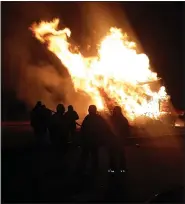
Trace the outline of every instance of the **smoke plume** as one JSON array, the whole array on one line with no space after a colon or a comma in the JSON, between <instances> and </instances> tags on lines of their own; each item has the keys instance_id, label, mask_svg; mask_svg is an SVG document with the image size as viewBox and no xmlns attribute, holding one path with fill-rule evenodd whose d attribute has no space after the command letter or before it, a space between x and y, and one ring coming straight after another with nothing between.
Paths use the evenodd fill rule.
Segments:
<instances>
[{"instance_id":1,"label":"smoke plume","mask_svg":"<svg viewBox=\"0 0 185 204\"><path fill-rule=\"evenodd\" d=\"M24 102L29 109L33 107L36 102L40 99L49 109L55 110L56 105L63 102L66 106L72 103L76 109L80 112L86 113L87 107L89 104L89 98L83 93L76 93L73 87L72 81L67 71L60 61L42 45L33 37L31 32L28 28L35 20L52 20L53 17L56 17L56 12L48 5L41 3L36 4L32 2L33 3L9 3L3 4L4 13L2 18L3 24L9 23L10 25L5 26L3 36L3 72L4 88L8 91L15 92L16 98ZM80 105L83 100L83 107Z\"/></svg>"}]
</instances>

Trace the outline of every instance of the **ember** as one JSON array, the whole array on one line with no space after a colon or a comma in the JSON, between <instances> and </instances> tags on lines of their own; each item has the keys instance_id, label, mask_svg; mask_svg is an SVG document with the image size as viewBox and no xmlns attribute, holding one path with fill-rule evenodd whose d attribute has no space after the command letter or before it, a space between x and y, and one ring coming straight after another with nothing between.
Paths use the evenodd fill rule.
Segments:
<instances>
[{"instance_id":1,"label":"ember","mask_svg":"<svg viewBox=\"0 0 185 204\"><path fill-rule=\"evenodd\" d=\"M48 49L56 55L60 59L62 63L68 70L71 76L76 91L80 90L85 92L92 98L92 103L96 104L99 110L110 109L110 104L115 104L120 105L127 118L132 121L141 116L146 116L152 118L157 119L161 116L160 107L160 101L168 97L164 86L160 86L158 90L151 88L150 83L159 80L156 73L151 71L148 57L145 54L137 53L135 43L128 40L128 36L119 29L111 27L109 32L100 43L97 47L98 51L98 55L94 57L84 58L80 52L76 53L72 52L71 49L72 45L67 41L72 32L67 28L62 30L58 30L59 19L55 19L51 22L42 22L38 24L34 23L30 28L38 40L42 43L46 43Z\"/></svg>"}]
</instances>

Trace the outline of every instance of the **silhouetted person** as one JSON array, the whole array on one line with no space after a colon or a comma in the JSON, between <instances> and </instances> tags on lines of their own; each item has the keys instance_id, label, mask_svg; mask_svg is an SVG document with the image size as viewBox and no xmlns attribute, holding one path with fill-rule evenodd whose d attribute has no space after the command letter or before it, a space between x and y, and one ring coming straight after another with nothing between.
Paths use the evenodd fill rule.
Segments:
<instances>
[{"instance_id":1,"label":"silhouetted person","mask_svg":"<svg viewBox=\"0 0 185 204\"><path fill-rule=\"evenodd\" d=\"M81 156L80 169L82 173L85 170L88 159L91 154L92 164L92 169L94 173L98 170L98 162L99 156L98 158L99 148L104 140L106 126L106 122L104 120L101 116L97 114L97 109L95 105L90 105L88 111L90 112L89 113L85 118L82 123L81 129L82 149L82 154Z\"/></svg>"},{"instance_id":2,"label":"silhouetted person","mask_svg":"<svg viewBox=\"0 0 185 204\"><path fill-rule=\"evenodd\" d=\"M76 129L76 121L77 119L78 121L79 117L76 111L74 110L72 105L69 105L68 108L68 110L65 114L66 120L68 124L68 128L69 138L70 140L74 140L74 136Z\"/></svg>"},{"instance_id":3,"label":"silhouetted person","mask_svg":"<svg viewBox=\"0 0 185 204\"><path fill-rule=\"evenodd\" d=\"M113 109L113 113L111 117L111 124L114 137L111 141L110 150L110 168L115 171L116 170L118 170L122 172L125 172L127 167L126 167L125 148L125 144L126 136L127 138L130 134L130 129L128 121L124 116L122 113L121 108L122 107L117 106ZM118 163L116 162L117 160L118 162Z\"/></svg>"},{"instance_id":4,"label":"silhouetted person","mask_svg":"<svg viewBox=\"0 0 185 204\"><path fill-rule=\"evenodd\" d=\"M63 104L58 104L56 109L57 111L54 115L53 114L51 118L50 129L50 138L54 148L55 148L58 153L60 152L62 155L62 156L66 153L67 149L67 124L66 120L64 116L65 110L65 108Z\"/></svg>"},{"instance_id":5,"label":"silhouetted person","mask_svg":"<svg viewBox=\"0 0 185 204\"><path fill-rule=\"evenodd\" d=\"M45 138L45 141L48 145L50 143L50 139L48 134L49 132L50 123L52 114L52 111L49 109L44 105L42 105L43 111L43 122L45 125L47 130L47 134Z\"/></svg>"},{"instance_id":6,"label":"silhouetted person","mask_svg":"<svg viewBox=\"0 0 185 204\"><path fill-rule=\"evenodd\" d=\"M46 109L44 105L42 105L41 101L38 101L37 103L31 112L31 126L33 127L35 136L36 136L37 144L42 145L45 138L47 132L47 128Z\"/></svg>"},{"instance_id":7,"label":"silhouetted person","mask_svg":"<svg viewBox=\"0 0 185 204\"><path fill-rule=\"evenodd\" d=\"M32 168L33 176L32 183L33 181L33 195L35 200L38 200L39 198L39 186L38 188L39 183L39 179L42 172L43 165L42 164L43 159L45 156L45 151L42 151L45 149L48 124L49 114L50 116L49 112L43 104L39 101L37 103L31 112L31 126L33 127L35 136L36 138L36 151L33 152L33 164ZM44 154L44 155L42 154L43 152Z\"/></svg>"}]
</instances>

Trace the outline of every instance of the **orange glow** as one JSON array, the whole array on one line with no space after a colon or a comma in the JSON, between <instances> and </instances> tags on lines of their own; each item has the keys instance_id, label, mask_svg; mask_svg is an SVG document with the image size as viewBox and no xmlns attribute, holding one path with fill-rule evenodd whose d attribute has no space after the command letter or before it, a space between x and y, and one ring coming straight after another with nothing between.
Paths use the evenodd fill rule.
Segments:
<instances>
[{"instance_id":1,"label":"orange glow","mask_svg":"<svg viewBox=\"0 0 185 204\"><path fill-rule=\"evenodd\" d=\"M152 91L148 83L158 80L157 74L151 71L148 57L145 54L137 53L135 43L128 40L128 36L119 29L111 27L109 33L105 36L97 47L98 51L97 56L86 58L79 52L73 51L72 50L73 45L68 42L68 38L70 38L71 32L68 28L62 30L58 30L59 19L55 19L51 22L42 22L38 24L34 23L30 28L37 39L43 43L46 43L49 50L55 54L61 61L63 65L67 68L70 74L76 91L80 90L85 92L92 98L92 103L96 104L99 110L106 109L106 106L103 98L100 93L100 89L103 90L110 99L120 105L127 118L132 122L136 117L144 115L153 118L157 118L160 116L159 101L167 97L165 87L163 86L157 91Z\"/></svg>"}]
</instances>

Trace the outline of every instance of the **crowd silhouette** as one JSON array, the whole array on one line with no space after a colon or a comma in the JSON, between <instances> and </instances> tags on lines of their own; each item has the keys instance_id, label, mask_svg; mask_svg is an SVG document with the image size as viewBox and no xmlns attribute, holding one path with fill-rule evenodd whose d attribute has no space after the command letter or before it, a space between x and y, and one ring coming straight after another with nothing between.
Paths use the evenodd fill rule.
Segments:
<instances>
[{"instance_id":1,"label":"crowd silhouette","mask_svg":"<svg viewBox=\"0 0 185 204\"><path fill-rule=\"evenodd\" d=\"M38 101L33 109L32 108L30 119L32 128L33 128L37 146L40 149L47 144L59 155L61 159L64 157L69 150L69 143L73 144L76 139L78 133L79 135L79 142L81 149L81 154L80 159L78 163L77 172L84 173L86 172L86 167L89 160L91 157L91 168L93 175L97 172L99 168L99 150L102 146L106 148L109 159L109 167L108 172L113 173L117 172L122 173L127 171L127 167L125 153L125 138L130 135L130 129L128 121L123 114L121 109L119 106L115 106L111 114L105 118L98 113L96 105L90 105L88 111L88 115L84 119L81 125L78 124L77 121L79 117L77 113L74 109L72 105L68 105L68 109L65 113L65 108L63 104L58 104L56 108L56 113L50 110L40 101ZM77 125L81 126L77 132ZM45 139L49 136L49 140Z\"/></svg>"}]
</instances>

